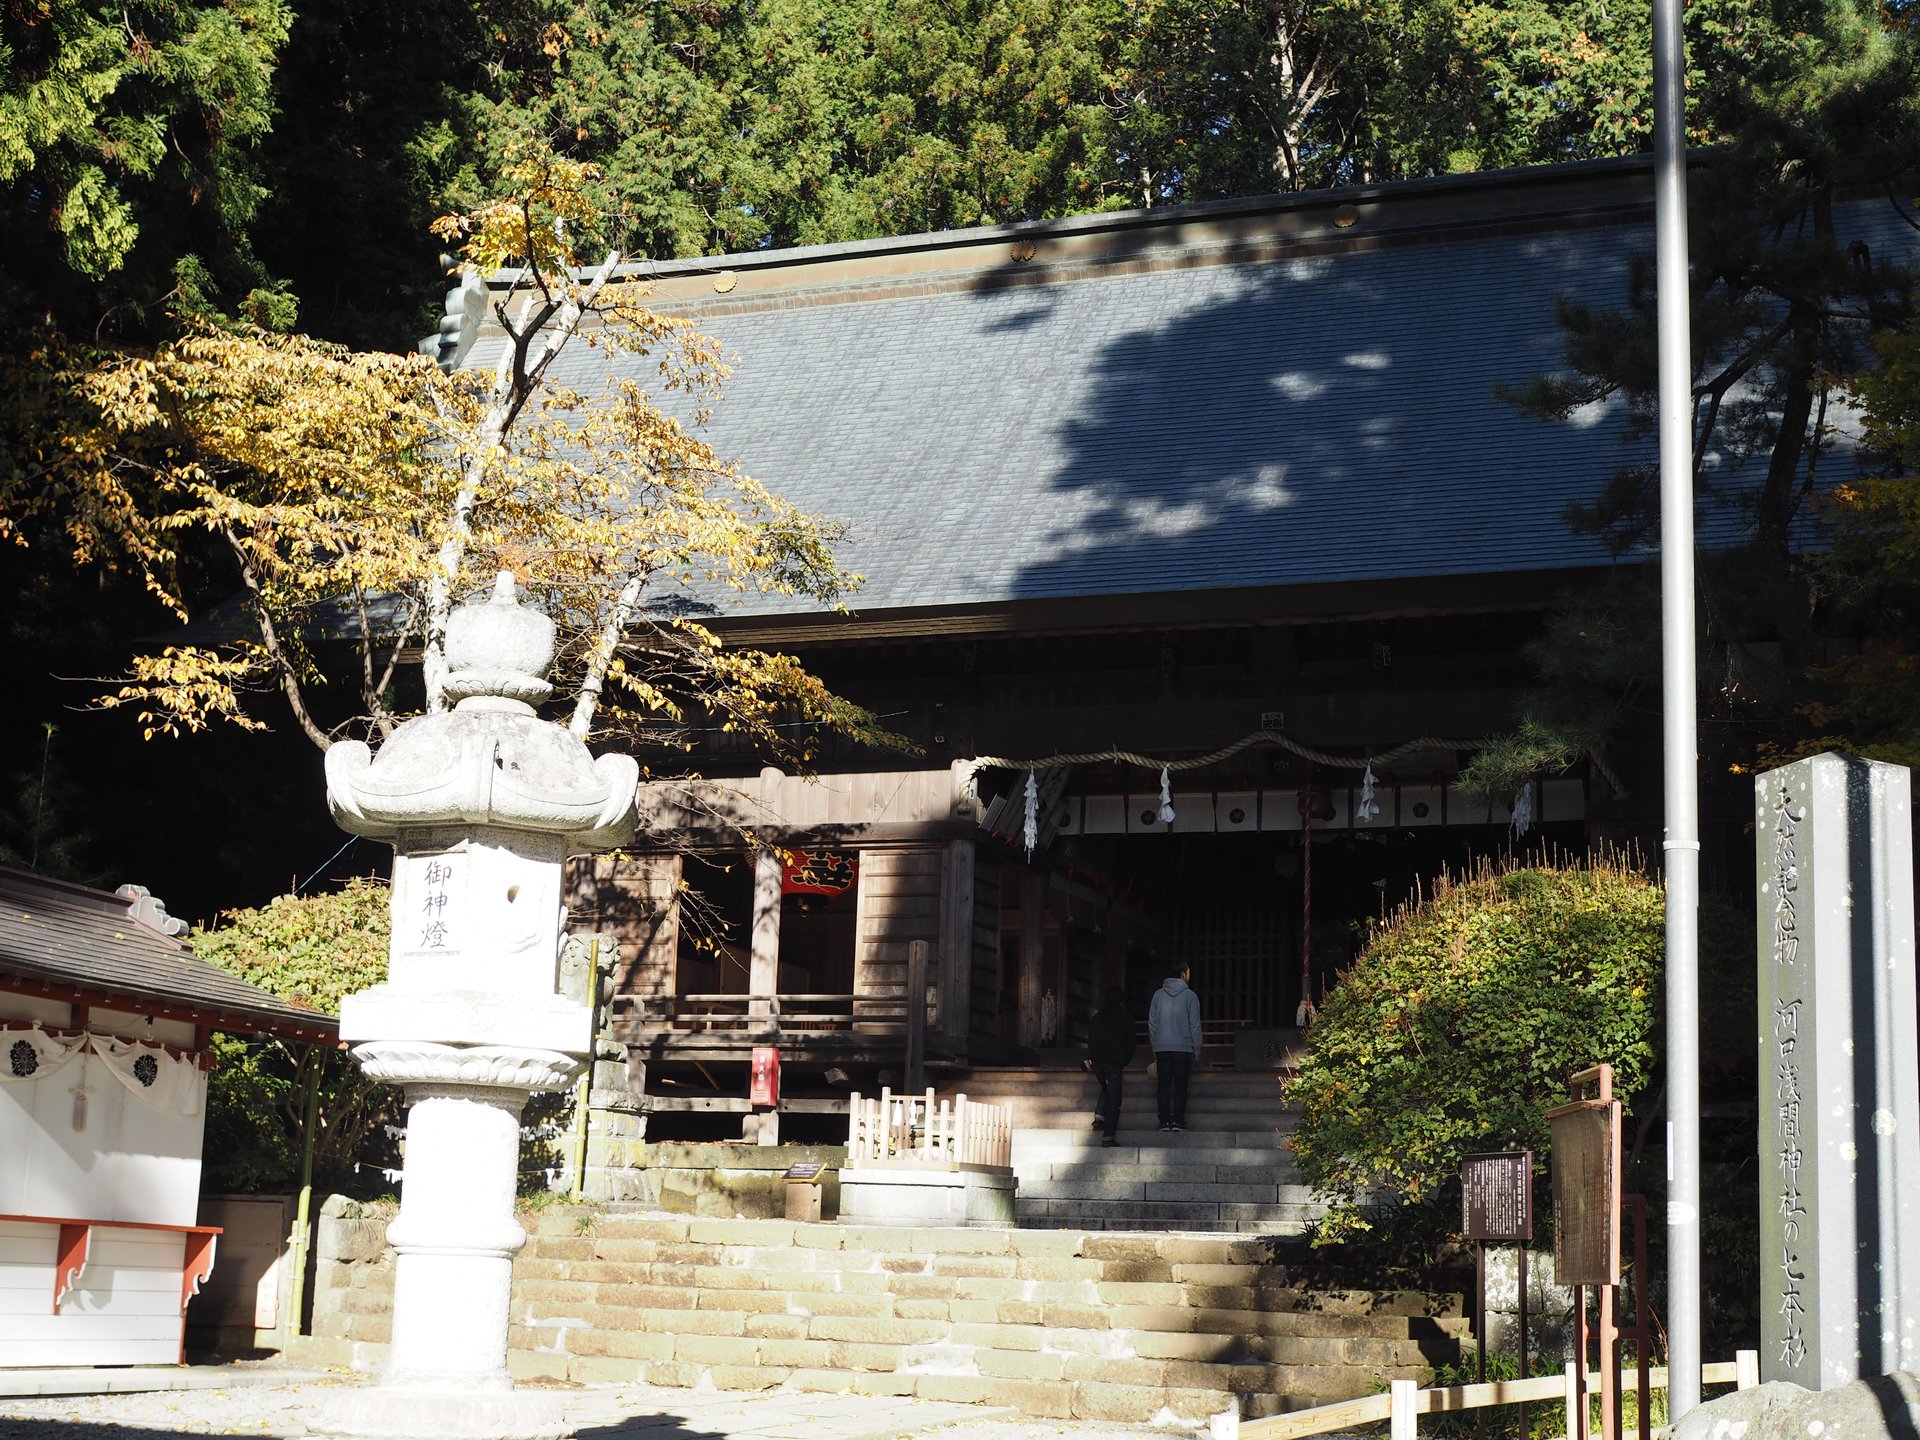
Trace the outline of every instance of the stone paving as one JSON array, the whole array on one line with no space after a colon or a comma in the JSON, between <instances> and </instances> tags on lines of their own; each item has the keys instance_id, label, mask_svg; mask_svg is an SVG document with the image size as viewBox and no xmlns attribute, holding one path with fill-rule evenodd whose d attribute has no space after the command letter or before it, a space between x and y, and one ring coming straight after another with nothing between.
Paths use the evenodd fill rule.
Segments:
<instances>
[{"instance_id":1,"label":"stone paving","mask_svg":"<svg viewBox=\"0 0 1920 1440\"><path fill-rule=\"evenodd\" d=\"M580 1440L903 1440L936 1433L943 1440L1038 1440L1062 1436L1082 1440L1174 1440L1195 1435L1193 1427L1022 1419L1013 1408L916 1400L912 1397L775 1391L750 1394L622 1384L566 1388L566 1412ZM223 1389L202 1369L179 1388L138 1393L0 1398L0 1440L152 1440L191 1435L307 1436L306 1417L331 1390L367 1381L350 1375L275 1384L256 1373L237 1375Z\"/></svg>"}]
</instances>

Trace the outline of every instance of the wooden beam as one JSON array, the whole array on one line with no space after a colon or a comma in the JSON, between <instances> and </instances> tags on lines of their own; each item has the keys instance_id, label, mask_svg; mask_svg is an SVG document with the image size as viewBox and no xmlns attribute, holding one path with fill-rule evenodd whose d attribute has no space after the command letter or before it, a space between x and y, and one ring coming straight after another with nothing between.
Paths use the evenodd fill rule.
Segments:
<instances>
[{"instance_id":1,"label":"wooden beam","mask_svg":"<svg viewBox=\"0 0 1920 1440\"><path fill-rule=\"evenodd\" d=\"M971 1017L976 848L972 839L957 839L948 841L942 894L941 947L939 970L939 1028L955 1046L963 1046L971 1031Z\"/></svg>"},{"instance_id":2,"label":"wooden beam","mask_svg":"<svg viewBox=\"0 0 1920 1440\"><path fill-rule=\"evenodd\" d=\"M1238 1432L1244 1440L1299 1440L1303 1437L1328 1433L1340 1429L1383 1421L1390 1416L1391 1396L1383 1393L1315 1407L1256 1421L1242 1423Z\"/></svg>"},{"instance_id":3,"label":"wooden beam","mask_svg":"<svg viewBox=\"0 0 1920 1440\"><path fill-rule=\"evenodd\" d=\"M1603 579L1607 570L1596 567L1473 575L1378 579L1276 587L1227 588L1176 595L1151 590L1132 596L1109 595L815 615L724 617L708 622L737 644L787 647L993 636L1085 635L1119 631L1214 628L1224 624L1293 624L1461 614L1496 614L1544 607L1558 590Z\"/></svg>"},{"instance_id":4,"label":"wooden beam","mask_svg":"<svg viewBox=\"0 0 1920 1440\"><path fill-rule=\"evenodd\" d=\"M978 824L972 815L941 820L889 821L856 824L822 823L805 825L788 823L756 816L753 830L760 841L798 849L846 849L919 848L957 838L971 838L978 834ZM670 826L644 821L633 845L636 854L664 853L679 845L714 851L740 848L737 831L724 824L697 815L675 816Z\"/></svg>"},{"instance_id":5,"label":"wooden beam","mask_svg":"<svg viewBox=\"0 0 1920 1440\"><path fill-rule=\"evenodd\" d=\"M74 1285L89 1259L92 1226L86 1223L63 1223L59 1224L53 1285L51 1314L58 1315L61 1304Z\"/></svg>"},{"instance_id":6,"label":"wooden beam","mask_svg":"<svg viewBox=\"0 0 1920 1440\"><path fill-rule=\"evenodd\" d=\"M720 1096L675 1096L655 1095L648 1098L650 1107L654 1112L697 1113L750 1113L754 1107L746 1097ZM836 1097L783 1097L777 1109L786 1113L827 1114L846 1114L849 1108L848 1099Z\"/></svg>"},{"instance_id":7,"label":"wooden beam","mask_svg":"<svg viewBox=\"0 0 1920 1440\"><path fill-rule=\"evenodd\" d=\"M114 991L76 985L65 979L0 972L0 990L31 996L50 997L84 1007L122 1010L235 1033L267 1033L322 1044L339 1045L336 1018L316 1011L311 1023L280 1017L252 1015L217 1006L195 1006L128 991Z\"/></svg>"},{"instance_id":8,"label":"wooden beam","mask_svg":"<svg viewBox=\"0 0 1920 1440\"><path fill-rule=\"evenodd\" d=\"M906 992L907 999L904 1075L904 1089L909 1093L919 1093L925 1086L926 1025L927 993L930 945L924 940L913 940L908 945Z\"/></svg>"},{"instance_id":9,"label":"wooden beam","mask_svg":"<svg viewBox=\"0 0 1920 1440\"><path fill-rule=\"evenodd\" d=\"M892 1067L903 1064L905 1043L871 1044L855 1036L839 1041L809 1039L801 1041L788 1034L781 1043L783 1069L817 1065L868 1065ZM755 1042L751 1037L697 1036L674 1036L669 1043L647 1048L648 1061L655 1066L680 1062L691 1064L723 1062L748 1063Z\"/></svg>"}]
</instances>

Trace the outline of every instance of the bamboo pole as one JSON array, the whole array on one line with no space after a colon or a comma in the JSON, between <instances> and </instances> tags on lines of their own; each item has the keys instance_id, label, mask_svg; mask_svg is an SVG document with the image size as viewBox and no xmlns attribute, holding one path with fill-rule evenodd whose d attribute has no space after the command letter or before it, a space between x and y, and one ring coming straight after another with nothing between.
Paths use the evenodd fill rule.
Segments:
<instances>
[{"instance_id":1,"label":"bamboo pole","mask_svg":"<svg viewBox=\"0 0 1920 1440\"><path fill-rule=\"evenodd\" d=\"M303 1097L300 1181L290 1256L293 1269L290 1279L287 1333L291 1336L302 1336L306 1293L306 1272L311 1243L311 1209L313 1165L317 1128L318 1090L326 1052L310 1046L306 1054L307 1069Z\"/></svg>"},{"instance_id":2,"label":"bamboo pole","mask_svg":"<svg viewBox=\"0 0 1920 1440\"><path fill-rule=\"evenodd\" d=\"M587 1070L581 1075L576 1088L573 1145L573 1172L569 1199L576 1204L582 1200L584 1191L584 1176L589 1146L591 1066L593 1062L589 1060Z\"/></svg>"}]
</instances>

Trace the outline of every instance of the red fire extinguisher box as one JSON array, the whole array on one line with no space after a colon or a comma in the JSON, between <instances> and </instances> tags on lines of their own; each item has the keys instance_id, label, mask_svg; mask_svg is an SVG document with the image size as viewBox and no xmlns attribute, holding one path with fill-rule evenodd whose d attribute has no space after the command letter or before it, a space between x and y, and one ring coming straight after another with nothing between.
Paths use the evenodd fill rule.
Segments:
<instances>
[{"instance_id":1,"label":"red fire extinguisher box","mask_svg":"<svg viewBox=\"0 0 1920 1440\"><path fill-rule=\"evenodd\" d=\"M777 1107L779 1100L780 1078L780 1052L776 1046L755 1046L751 1053L749 1102L756 1107Z\"/></svg>"}]
</instances>

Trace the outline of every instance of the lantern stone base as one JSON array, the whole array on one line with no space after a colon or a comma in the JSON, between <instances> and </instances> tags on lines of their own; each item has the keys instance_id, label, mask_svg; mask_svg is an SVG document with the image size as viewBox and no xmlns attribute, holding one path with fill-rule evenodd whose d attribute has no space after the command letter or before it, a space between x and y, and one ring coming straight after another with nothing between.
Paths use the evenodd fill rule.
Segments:
<instances>
[{"instance_id":1,"label":"lantern stone base","mask_svg":"<svg viewBox=\"0 0 1920 1440\"><path fill-rule=\"evenodd\" d=\"M482 1391L408 1387L385 1384L362 1391L331 1397L309 1420L310 1434L349 1440L558 1440L570 1434L559 1394L514 1390Z\"/></svg>"},{"instance_id":2,"label":"lantern stone base","mask_svg":"<svg viewBox=\"0 0 1920 1440\"><path fill-rule=\"evenodd\" d=\"M580 1068L577 1059L557 1052L498 1045L454 1046L425 1041L372 1040L356 1044L354 1054L369 1077L402 1086L409 1101L400 1211L385 1233L396 1254L391 1366L377 1388L338 1397L322 1409L310 1427L317 1434L352 1440L541 1440L568 1434L558 1396L515 1391L506 1363L513 1258L527 1238L513 1212L521 1113L530 1091L562 1088Z\"/></svg>"},{"instance_id":3,"label":"lantern stone base","mask_svg":"<svg viewBox=\"0 0 1920 1440\"><path fill-rule=\"evenodd\" d=\"M1012 1174L878 1168L841 1170L839 1218L845 1223L884 1226L1015 1227L1016 1177Z\"/></svg>"}]
</instances>

